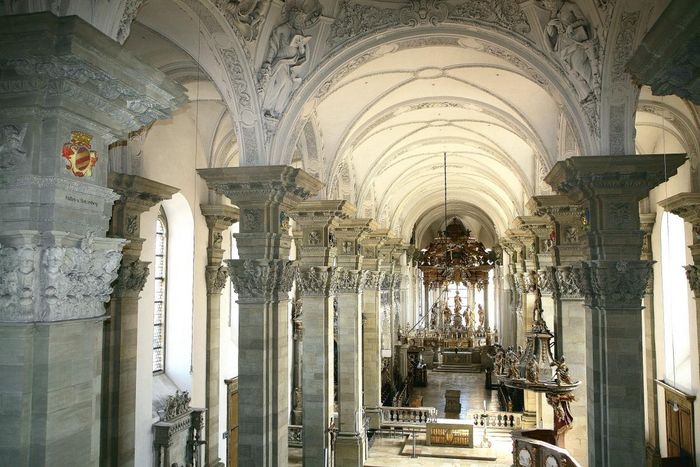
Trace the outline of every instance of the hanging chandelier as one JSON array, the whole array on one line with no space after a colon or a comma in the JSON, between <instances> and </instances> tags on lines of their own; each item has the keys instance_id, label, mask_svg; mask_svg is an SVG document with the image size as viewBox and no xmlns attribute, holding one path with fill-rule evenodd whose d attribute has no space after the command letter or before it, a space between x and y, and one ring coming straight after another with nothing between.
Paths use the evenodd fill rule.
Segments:
<instances>
[{"instance_id":1,"label":"hanging chandelier","mask_svg":"<svg viewBox=\"0 0 700 467\"><path fill-rule=\"evenodd\" d=\"M445 230L440 232L433 240L426 249L422 250L419 262L419 267L424 274L424 283L437 286L450 282L471 284L481 289L488 281L489 270L493 268L496 262L496 256L494 252L485 248L483 244L469 234L471 233L458 218L454 217L451 222L447 224L447 174L446 153L444 153L444 193Z\"/></svg>"}]
</instances>

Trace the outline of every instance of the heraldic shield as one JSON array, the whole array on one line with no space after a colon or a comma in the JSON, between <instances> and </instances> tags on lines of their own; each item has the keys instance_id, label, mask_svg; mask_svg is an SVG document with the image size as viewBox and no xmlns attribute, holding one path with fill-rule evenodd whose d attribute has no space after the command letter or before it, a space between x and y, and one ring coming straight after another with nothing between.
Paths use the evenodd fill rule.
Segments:
<instances>
[{"instance_id":1,"label":"heraldic shield","mask_svg":"<svg viewBox=\"0 0 700 467\"><path fill-rule=\"evenodd\" d=\"M76 176L80 177L92 175L92 169L95 165L98 159L97 153L91 149L92 136L86 133L76 131L71 132L71 139L70 143L65 143L62 150L62 157L67 160L66 169L72 172Z\"/></svg>"}]
</instances>

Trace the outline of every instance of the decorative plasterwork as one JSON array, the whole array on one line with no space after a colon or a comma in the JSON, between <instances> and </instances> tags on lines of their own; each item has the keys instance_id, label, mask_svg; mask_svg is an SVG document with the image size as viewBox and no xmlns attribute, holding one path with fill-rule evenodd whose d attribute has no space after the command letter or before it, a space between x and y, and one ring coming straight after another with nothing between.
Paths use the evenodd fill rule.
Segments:
<instances>
[{"instance_id":1,"label":"decorative plasterwork","mask_svg":"<svg viewBox=\"0 0 700 467\"><path fill-rule=\"evenodd\" d=\"M363 36L392 27L413 27L429 25L436 26L444 22L474 22L495 25L522 34L530 32L530 26L526 16L516 0L474 0L467 2L453 3L440 0L410 0L410 5L399 8L381 8L346 0L341 3L336 19L332 24L328 42L334 48Z\"/></svg>"},{"instance_id":2,"label":"decorative plasterwork","mask_svg":"<svg viewBox=\"0 0 700 467\"><path fill-rule=\"evenodd\" d=\"M121 44L123 44L129 35L131 26L141 5L144 3L144 0L126 0L124 6L124 10L120 21L116 39Z\"/></svg>"},{"instance_id":3,"label":"decorative plasterwork","mask_svg":"<svg viewBox=\"0 0 700 467\"><path fill-rule=\"evenodd\" d=\"M236 31L237 30L245 41L255 41L258 37L259 31L265 21L271 2L270 0L216 0L215 4Z\"/></svg>"}]
</instances>

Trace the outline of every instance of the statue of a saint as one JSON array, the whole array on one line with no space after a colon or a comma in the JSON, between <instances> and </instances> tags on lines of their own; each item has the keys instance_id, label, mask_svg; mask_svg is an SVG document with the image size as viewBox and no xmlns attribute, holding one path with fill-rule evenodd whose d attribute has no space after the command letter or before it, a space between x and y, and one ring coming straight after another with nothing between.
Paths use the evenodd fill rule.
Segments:
<instances>
[{"instance_id":1,"label":"statue of a saint","mask_svg":"<svg viewBox=\"0 0 700 467\"><path fill-rule=\"evenodd\" d=\"M455 296L454 299L454 312L461 315L462 303L462 301L458 291L457 291Z\"/></svg>"},{"instance_id":2,"label":"statue of a saint","mask_svg":"<svg viewBox=\"0 0 700 467\"><path fill-rule=\"evenodd\" d=\"M520 378L519 369L518 370L519 357L512 347L509 347L506 353L505 357L506 369L507 377L511 379L516 379Z\"/></svg>"},{"instance_id":3,"label":"statue of a saint","mask_svg":"<svg viewBox=\"0 0 700 467\"><path fill-rule=\"evenodd\" d=\"M572 384L572 382L567 364L565 362L565 358L563 355L559 360L555 360L549 365L555 367L555 380L557 381L557 385L566 384Z\"/></svg>"},{"instance_id":4,"label":"statue of a saint","mask_svg":"<svg viewBox=\"0 0 700 467\"><path fill-rule=\"evenodd\" d=\"M534 383L538 383L540 376L540 370L534 357L528 361L526 368L526 378L529 382Z\"/></svg>"},{"instance_id":5,"label":"statue of a saint","mask_svg":"<svg viewBox=\"0 0 700 467\"><path fill-rule=\"evenodd\" d=\"M477 311L479 323L479 329L485 329L485 313L481 304L478 304Z\"/></svg>"}]
</instances>

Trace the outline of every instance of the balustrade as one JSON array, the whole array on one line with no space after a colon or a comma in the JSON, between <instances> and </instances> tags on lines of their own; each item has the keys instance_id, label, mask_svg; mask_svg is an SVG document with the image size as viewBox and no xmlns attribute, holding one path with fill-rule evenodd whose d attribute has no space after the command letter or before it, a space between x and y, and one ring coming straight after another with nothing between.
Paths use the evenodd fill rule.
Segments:
<instances>
[{"instance_id":1,"label":"balustrade","mask_svg":"<svg viewBox=\"0 0 700 467\"><path fill-rule=\"evenodd\" d=\"M383 426L423 426L428 422L434 422L437 417L437 409L432 407L381 407L381 421Z\"/></svg>"},{"instance_id":2,"label":"balustrade","mask_svg":"<svg viewBox=\"0 0 700 467\"><path fill-rule=\"evenodd\" d=\"M514 430L522 428L522 414L513 412L469 411L467 417L468 419L472 419L474 423L474 426L485 427L492 429Z\"/></svg>"}]
</instances>

